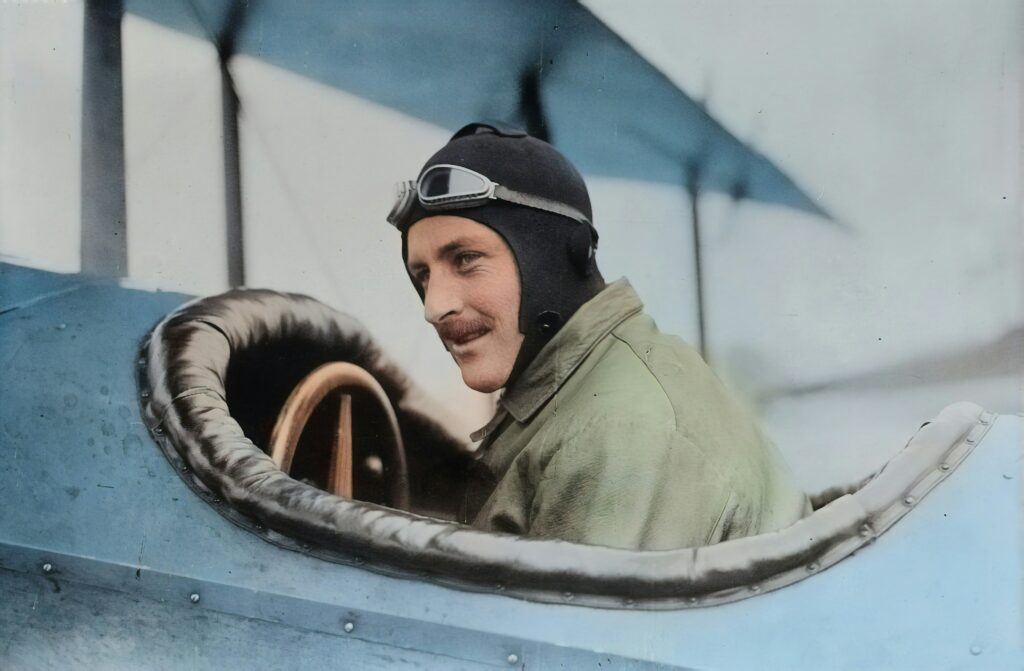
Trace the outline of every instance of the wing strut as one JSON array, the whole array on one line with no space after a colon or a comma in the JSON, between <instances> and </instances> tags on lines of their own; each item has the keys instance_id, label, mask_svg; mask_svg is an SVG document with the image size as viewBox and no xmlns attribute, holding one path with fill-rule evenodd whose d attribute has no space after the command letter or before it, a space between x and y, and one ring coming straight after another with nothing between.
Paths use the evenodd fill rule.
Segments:
<instances>
[{"instance_id":1,"label":"wing strut","mask_svg":"<svg viewBox=\"0 0 1024 671\"><path fill-rule=\"evenodd\" d=\"M127 251L121 22L124 12L123 0L87 0L84 7L83 37L82 125L81 168L81 239L80 256L82 273L111 277L127 276Z\"/></svg>"}]
</instances>

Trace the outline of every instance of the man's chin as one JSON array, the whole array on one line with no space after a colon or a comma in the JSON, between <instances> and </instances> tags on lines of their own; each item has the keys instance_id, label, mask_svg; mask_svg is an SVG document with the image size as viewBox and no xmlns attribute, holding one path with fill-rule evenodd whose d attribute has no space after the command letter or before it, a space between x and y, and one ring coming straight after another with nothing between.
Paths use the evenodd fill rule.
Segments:
<instances>
[{"instance_id":1,"label":"man's chin","mask_svg":"<svg viewBox=\"0 0 1024 671\"><path fill-rule=\"evenodd\" d=\"M475 391L483 393L488 393L496 391L503 387L507 378L507 374L503 376L494 374L488 374L484 372L471 370L469 366L463 366L461 369L463 381L467 386Z\"/></svg>"}]
</instances>

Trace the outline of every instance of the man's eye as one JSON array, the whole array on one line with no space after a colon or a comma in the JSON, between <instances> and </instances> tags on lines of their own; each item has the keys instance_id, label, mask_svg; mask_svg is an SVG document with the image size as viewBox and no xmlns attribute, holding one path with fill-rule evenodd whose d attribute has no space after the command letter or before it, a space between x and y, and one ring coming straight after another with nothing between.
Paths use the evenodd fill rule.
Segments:
<instances>
[{"instance_id":1,"label":"man's eye","mask_svg":"<svg viewBox=\"0 0 1024 671\"><path fill-rule=\"evenodd\" d=\"M414 280L422 287L424 287L429 279L429 271L425 270L417 271L413 276Z\"/></svg>"},{"instance_id":2,"label":"man's eye","mask_svg":"<svg viewBox=\"0 0 1024 671\"><path fill-rule=\"evenodd\" d=\"M481 257L481 254L474 252L464 252L457 255L455 259L456 266L461 269L465 269L466 268Z\"/></svg>"}]
</instances>

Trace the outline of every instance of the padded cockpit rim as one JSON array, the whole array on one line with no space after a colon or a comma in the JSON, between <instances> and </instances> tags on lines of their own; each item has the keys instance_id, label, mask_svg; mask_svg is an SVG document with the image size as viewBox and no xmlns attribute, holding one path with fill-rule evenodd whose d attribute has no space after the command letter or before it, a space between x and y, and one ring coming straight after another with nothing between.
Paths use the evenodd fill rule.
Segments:
<instances>
[{"instance_id":1,"label":"padded cockpit rim","mask_svg":"<svg viewBox=\"0 0 1024 671\"><path fill-rule=\"evenodd\" d=\"M947 477L981 439L994 417L970 402L951 405L915 435L901 454L859 491L842 496L787 529L701 548L660 551L633 551L483 532L460 525L327 494L282 474L231 417L224 396L224 378L230 354L261 338L293 337L297 334L355 340L374 369L395 371L357 321L310 298L262 290L234 290L218 296L189 302L162 320L141 345L138 378L143 414L157 444L187 483L229 520L277 545L325 559L393 575L422 579L462 589L500 593L530 600L606 607L661 609L721 604L776 589L814 574L852 554L904 516L920 498Z\"/></svg>"}]
</instances>

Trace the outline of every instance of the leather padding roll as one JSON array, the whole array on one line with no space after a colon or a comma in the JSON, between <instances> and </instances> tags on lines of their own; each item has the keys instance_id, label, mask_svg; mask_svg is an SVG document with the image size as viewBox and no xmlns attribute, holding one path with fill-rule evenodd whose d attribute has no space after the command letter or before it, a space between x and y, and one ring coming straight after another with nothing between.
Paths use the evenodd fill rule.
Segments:
<instances>
[{"instance_id":1,"label":"leather padding roll","mask_svg":"<svg viewBox=\"0 0 1024 671\"><path fill-rule=\"evenodd\" d=\"M466 455L462 445L432 420L405 379L356 320L308 297L262 290L235 290L186 304L158 323L141 347L139 384L145 418L158 444L183 476L228 518L271 541L330 560L478 591L494 591L527 599L611 607L684 608L736 600L781 587L814 574L852 554L908 512L905 496L920 498L947 476L977 443L992 417L969 402L953 405L915 435L903 452L862 488L834 499L787 529L706 547L664 551L633 551L483 532L455 523L370 503L336 497L279 471L263 448L266 420L255 415L278 412L273 403L314 367L335 359L361 365L378 379L396 410L411 460L410 477L421 501L429 497L431 473L456 473Z\"/></svg>"}]
</instances>

